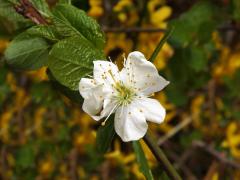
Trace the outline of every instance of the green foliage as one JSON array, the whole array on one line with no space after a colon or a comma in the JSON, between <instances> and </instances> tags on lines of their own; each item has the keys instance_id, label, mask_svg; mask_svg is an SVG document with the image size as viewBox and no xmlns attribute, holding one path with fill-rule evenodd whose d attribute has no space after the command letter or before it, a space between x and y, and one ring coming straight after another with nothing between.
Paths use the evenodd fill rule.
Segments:
<instances>
[{"instance_id":1,"label":"green foliage","mask_svg":"<svg viewBox=\"0 0 240 180\"><path fill-rule=\"evenodd\" d=\"M114 125L114 120L111 116L104 126L101 126L98 128L96 142L97 151L102 154L106 153L110 146L115 134Z\"/></svg>"},{"instance_id":2,"label":"green foliage","mask_svg":"<svg viewBox=\"0 0 240 180\"><path fill-rule=\"evenodd\" d=\"M74 102L78 104L82 104L83 103L83 99L79 92L79 90L75 90L75 91L68 88L69 87L64 86L57 81L53 76L51 72L48 69L48 76L51 81L52 85L55 89L59 91Z\"/></svg>"},{"instance_id":3,"label":"green foliage","mask_svg":"<svg viewBox=\"0 0 240 180\"><path fill-rule=\"evenodd\" d=\"M60 97L59 96L55 91L54 87L53 89L51 83L47 81L43 81L33 85L30 89L30 94L32 98L32 101L36 104L41 104L47 107L58 107L58 106L60 102L55 100ZM46 94L48 95L44 98L41 97L44 97L46 95Z\"/></svg>"},{"instance_id":4,"label":"green foliage","mask_svg":"<svg viewBox=\"0 0 240 180\"><path fill-rule=\"evenodd\" d=\"M200 48L196 47L192 47L190 50L189 64L190 68L194 70L196 72L200 72L198 71L204 70L205 66L206 68L207 62L207 56L205 52Z\"/></svg>"},{"instance_id":5,"label":"green foliage","mask_svg":"<svg viewBox=\"0 0 240 180\"><path fill-rule=\"evenodd\" d=\"M33 4L36 9L44 16L48 16L51 15L51 12L48 5L46 0L30 0Z\"/></svg>"},{"instance_id":6,"label":"green foliage","mask_svg":"<svg viewBox=\"0 0 240 180\"><path fill-rule=\"evenodd\" d=\"M28 29L26 32L30 35L34 37L40 37L44 38L52 43L55 43L60 40L60 36L56 30L54 26L50 25L49 26L43 25L37 25L39 26L34 26Z\"/></svg>"},{"instance_id":7,"label":"green foliage","mask_svg":"<svg viewBox=\"0 0 240 180\"><path fill-rule=\"evenodd\" d=\"M174 82L174 84L170 84L167 90L167 95L171 102L178 106L182 106L186 104L188 100L189 89L196 89L206 84L209 78L208 69L208 63L215 58L214 53L215 55L216 48L212 40L212 34L216 29L218 24L222 22L222 20L217 13L220 9L209 2L205 1L194 4L187 12L180 15L180 17L172 20L170 23L170 25L175 27L174 31L170 39L171 44L175 47L175 51L174 55L170 61L168 67L171 70L168 73L168 78L170 82ZM196 81L191 77L199 77Z\"/></svg>"},{"instance_id":8,"label":"green foliage","mask_svg":"<svg viewBox=\"0 0 240 180\"><path fill-rule=\"evenodd\" d=\"M104 58L103 52L101 50L97 49L88 41L80 36L71 37L58 42L53 47L50 53L49 60L49 67L53 75L61 84L66 86L73 90L77 90L80 79L85 76L92 73L93 60L100 59Z\"/></svg>"},{"instance_id":9,"label":"green foliage","mask_svg":"<svg viewBox=\"0 0 240 180\"><path fill-rule=\"evenodd\" d=\"M135 152L137 161L138 161L139 167L142 173L143 173L147 180L152 180L154 179L150 168L149 167L148 162L146 158L143 150L140 143L138 142L140 141L133 141L132 144L133 144L133 148Z\"/></svg>"},{"instance_id":10,"label":"green foliage","mask_svg":"<svg viewBox=\"0 0 240 180\"><path fill-rule=\"evenodd\" d=\"M16 12L13 7L13 4L15 3L12 3L7 0L0 0L0 16L3 17L4 17L12 22L16 23L17 22L25 22L26 20L26 19L17 13Z\"/></svg>"},{"instance_id":11,"label":"green foliage","mask_svg":"<svg viewBox=\"0 0 240 180\"><path fill-rule=\"evenodd\" d=\"M191 146L193 141L201 140L202 138L202 134L201 132L196 130L197 131L194 131L189 134L182 134L181 139L180 137L180 142L182 146L186 148L190 146Z\"/></svg>"},{"instance_id":12,"label":"green foliage","mask_svg":"<svg viewBox=\"0 0 240 180\"><path fill-rule=\"evenodd\" d=\"M76 8L73 6L65 4L60 4L55 7L55 8L53 12L54 16L54 22L60 33L64 36L72 36L76 35L85 37L87 39L92 43L98 48L103 49L105 42L105 38L98 24L95 20L88 16L87 16L85 12Z\"/></svg>"},{"instance_id":13,"label":"green foliage","mask_svg":"<svg viewBox=\"0 0 240 180\"><path fill-rule=\"evenodd\" d=\"M71 4L71 0L59 0L58 3L60 3Z\"/></svg>"},{"instance_id":14,"label":"green foliage","mask_svg":"<svg viewBox=\"0 0 240 180\"><path fill-rule=\"evenodd\" d=\"M0 73L1 71L0 76L0 108L1 110L2 109L2 104L7 98L10 93L10 88L8 84L4 83L6 81L7 71L8 73L7 68L5 68L1 63L0 65ZM2 111L0 110L0 112Z\"/></svg>"},{"instance_id":15,"label":"green foliage","mask_svg":"<svg viewBox=\"0 0 240 180\"><path fill-rule=\"evenodd\" d=\"M5 53L5 56L7 63L15 68L23 70L28 70L37 69L45 65L46 65L48 56L49 48L49 46L47 42L42 38L37 37L33 37L29 35L26 33L22 33L13 40L10 44Z\"/></svg>"},{"instance_id":16,"label":"green foliage","mask_svg":"<svg viewBox=\"0 0 240 180\"><path fill-rule=\"evenodd\" d=\"M173 28L170 28L165 34L164 36L160 41L156 47L156 48L151 56L149 60L150 62L154 62L155 59L162 48L163 46L166 42L172 33L173 32Z\"/></svg>"},{"instance_id":17,"label":"green foliage","mask_svg":"<svg viewBox=\"0 0 240 180\"><path fill-rule=\"evenodd\" d=\"M17 31L25 28L31 24L30 21L26 19L17 13L16 12L13 7L13 2L11 3L10 1L6 0L0 0L0 37L8 36L13 34Z\"/></svg>"},{"instance_id":18,"label":"green foliage","mask_svg":"<svg viewBox=\"0 0 240 180\"><path fill-rule=\"evenodd\" d=\"M239 12L240 6L240 1L238 0L232 0L233 8L233 17L237 20L239 21L240 19L240 10Z\"/></svg>"},{"instance_id":19,"label":"green foliage","mask_svg":"<svg viewBox=\"0 0 240 180\"><path fill-rule=\"evenodd\" d=\"M28 168L34 165L34 158L35 160L34 150L32 146L30 145L26 145L24 146L17 151L16 156L16 161L17 165L21 167L22 168Z\"/></svg>"},{"instance_id":20,"label":"green foliage","mask_svg":"<svg viewBox=\"0 0 240 180\"><path fill-rule=\"evenodd\" d=\"M204 1L194 5L190 10L184 13L178 18L171 21L170 24L171 26L175 27L174 33L172 35L170 39L174 44L174 46L185 47L191 44L192 43L198 43L199 39L198 37L203 38L207 40L210 40L202 36L202 32L210 37L211 36L211 32L213 31L217 24L216 25L217 17L216 19L215 14L217 11L216 6L213 6L211 3Z\"/></svg>"}]
</instances>

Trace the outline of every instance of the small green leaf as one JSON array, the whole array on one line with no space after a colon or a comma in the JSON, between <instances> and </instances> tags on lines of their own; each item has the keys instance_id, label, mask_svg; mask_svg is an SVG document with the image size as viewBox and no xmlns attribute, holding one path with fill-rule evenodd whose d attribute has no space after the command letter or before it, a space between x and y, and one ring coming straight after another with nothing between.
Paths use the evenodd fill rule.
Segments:
<instances>
[{"instance_id":1,"label":"small green leaf","mask_svg":"<svg viewBox=\"0 0 240 180\"><path fill-rule=\"evenodd\" d=\"M34 164L34 157L35 159L34 151L31 145L26 145L24 146L17 151L16 158L16 162L17 166L19 166L23 168L27 168L33 166Z\"/></svg>"},{"instance_id":2,"label":"small green leaf","mask_svg":"<svg viewBox=\"0 0 240 180\"><path fill-rule=\"evenodd\" d=\"M92 43L98 48L103 49L105 43L105 39L104 35L101 30L99 25L95 20L88 16L87 16L85 12L71 5L67 4L60 4L55 7L55 8L53 12L54 16L54 22L57 27L58 31L64 36L68 36L79 35L84 37L90 41Z\"/></svg>"},{"instance_id":3,"label":"small green leaf","mask_svg":"<svg viewBox=\"0 0 240 180\"><path fill-rule=\"evenodd\" d=\"M106 153L109 147L110 146L115 134L114 125L114 120L111 116L104 126L100 126L97 132L96 144L97 150L98 152L103 154Z\"/></svg>"},{"instance_id":4,"label":"small green leaf","mask_svg":"<svg viewBox=\"0 0 240 180\"><path fill-rule=\"evenodd\" d=\"M173 32L173 28L170 28L165 34L164 36L160 41L154 51L149 60L150 62L154 62L155 59L162 48L162 47L168 39L172 33Z\"/></svg>"},{"instance_id":5,"label":"small green leaf","mask_svg":"<svg viewBox=\"0 0 240 180\"><path fill-rule=\"evenodd\" d=\"M55 79L65 86L73 90L78 90L78 85L81 78L87 75L92 73L93 65L93 61L99 59L104 59L103 52L93 46L89 41L84 38L80 36L75 36L77 37L72 37L62 40L55 44L50 52L49 61L49 68L51 72Z\"/></svg>"},{"instance_id":6,"label":"small green leaf","mask_svg":"<svg viewBox=\"0 0 240 180\"><path fill-rule=\"evenodd\" d=\"M15 38L10 44L6 50L5 53L6 62L13 67L18 69L25 70L30 70L37 69L45 65L46 65L48 57L49 47L48 43L42 38L37 37L33 37L25 32Z\"/></svg>"},{"instance_id":7,"label":"small green leaf","mask_svg":"<svg viewBox=\"0 0 240 180\"><path fill-rule=\"evenodd\" d=\"M133 141L133 147L136 155L137 161L138 162L140 167L139 167L142 173L143 173L147 180L154 180L151 170L149 167L148 163L142 148L139 142L140 141Z\"/></svg>"}]
</instances>

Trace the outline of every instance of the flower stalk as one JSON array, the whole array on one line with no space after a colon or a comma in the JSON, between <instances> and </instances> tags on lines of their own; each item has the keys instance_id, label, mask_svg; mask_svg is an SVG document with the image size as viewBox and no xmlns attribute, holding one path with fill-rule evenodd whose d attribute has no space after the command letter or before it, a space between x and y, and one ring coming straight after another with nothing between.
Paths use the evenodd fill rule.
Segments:
<instances>
[{"instance_id":1,"label":"flower stalk","mask_svg":"<svg viewBox=\"0 0 240 180\"><path fill-rule=\"evenodd\" d=\"M170 178L174 180L182 180L182 179L178 173L170 162L167 158L163 151L161 149L155 142L149 134L148 133L144 136L144 140L146 144L147 144L149 148L152 152L157 160L161 163L164 169Z\"/></svg>"}]
</instances>

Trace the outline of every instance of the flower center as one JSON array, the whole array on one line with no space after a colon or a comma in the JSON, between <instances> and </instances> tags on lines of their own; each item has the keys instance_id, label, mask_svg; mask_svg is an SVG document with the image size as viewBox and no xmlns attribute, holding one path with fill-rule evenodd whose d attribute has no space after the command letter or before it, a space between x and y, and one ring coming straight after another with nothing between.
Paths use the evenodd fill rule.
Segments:
<instances>
[{"instance_id":1,"label":"flower center","mask_svg":"<svg viewBox=\"0 0 240 180\"><path fill-rule=\"evenodd\" d=\"M119 82L118 81L115 85L115 88L118 93L117 98L118 101L120 105L126 105L132 102L133 98L137 95L136 94L132 88L128 87L127 87L123 84Z\"/></svg>"}]
</instances>

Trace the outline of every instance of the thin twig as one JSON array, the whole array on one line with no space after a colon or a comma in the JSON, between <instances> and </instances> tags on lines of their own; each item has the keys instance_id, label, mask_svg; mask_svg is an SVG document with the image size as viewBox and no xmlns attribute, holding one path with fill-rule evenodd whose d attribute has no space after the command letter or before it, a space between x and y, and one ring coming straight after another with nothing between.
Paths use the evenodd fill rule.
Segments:
<instances>
[{"instance_id":1,"label":"thin twig","mask_svg":"<svg viewBox=\"0 0 240 180\"><path fill-rule=\"evenodd\" d=\"M43 17L33 5L32 3L27 0L20 0L20 4L14 6L15 10L16 10L16 12L20 14L26 18L29 19L36 24L41 24L46 25L48 24L47 20Z\"/></svg>"},{"instance_id":2,"label":"thin twig","mask_svg":"<svg viewBox=\"0 0 240 180\"><path fill-rule=\"evenodd\" d=\"M181 169L186 176L187 178L188 176L188 180L197 180L197 178L189 168L190 167L185 166L185 164L183 164L180 166L178 166L177 162L175 165L176 169ZM179 159L179 155L172 151L168 151L169 158L170 156L174 161L178 162L176 161L181 161L181 156Z\"/></svg>"},{"instance_id":3,"label":"thin twig","mask_svg":"<svg viewBox=\"0 0 240 180\"><path fill-rule=\"evenodd\" d=\"M166 29L156 28L151 28L135 27L126 27L118 28L112 27L114 28L106 27L102 27L102 30L107 33L134 33L138 32L153 33L166 32Z\"/></svg>"},{"instance_id":4,"label":"thin twig","mask_svg":"<svg viewBox=\"0 0 240 180\"><path fill-rule=\"evenodd\" d=\"M170 177L174 180L182 180L182 179L172 165L167 158L162 150L157 145L153 140L149 134L147 134L144 136L144 140L148 146L149 147L156 158L161 164L168 175Z\"/></svg>"},{"instance_id":5,"label":"thin twig","mask_svg":"<svg viewBox=\"0 0 240 180\"><path fill-rule=\"evenodd\" d=\"M70 164L69 163L70 167L70 171L69 171L71 179L73 180L77 180L78 179L77 170L77 155L78 157L77 153L77 149L75 148L73 148L70 152L69 156L69 160Z\"/></svg>"},{"instance_id":6,"label":"thin twig","mask_svg":"<svg viewBox=\"0 0 240 180\"><path fill-rule=\"evenodd\" d=\"M190 117L189 117L185 119L177 125L170 131L164 136L160 139L158 140L157 144L160 146L166 141L170 138L172 137L180 131L185 127L191 123L192 122L192 118Z\"/></svg>"},{"instance_id":7,"label":"thin twig","mask_svg":"<svg viewBox=\"0 0 240 180\"><path fill-rule=\"evenodd\" d=\"M240 169L240 163L236 162L226 158L224 155L214 149L203 142L201 141L194 141L193 144L193 146L198 147L202 149L207 152L213 156L218 160L221 162L230 166L237 169Z\"/></svg>"}]
</instances>

